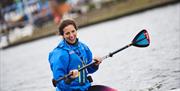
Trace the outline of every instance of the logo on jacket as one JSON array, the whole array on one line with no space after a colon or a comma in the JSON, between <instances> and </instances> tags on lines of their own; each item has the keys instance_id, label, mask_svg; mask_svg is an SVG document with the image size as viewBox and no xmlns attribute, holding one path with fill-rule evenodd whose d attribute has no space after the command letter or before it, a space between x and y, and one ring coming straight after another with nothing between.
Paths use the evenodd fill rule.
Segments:
<instances>
[{"instance_id":1,"label":"logo on jacket","mask_svg":"<svg viewBox=\"0 0 180 91\"><path fill-rule=\"evenodd\" d=\"M71 54L76 53L74 51L70 51L69 54Z\"/></svg>"}]
</instances>

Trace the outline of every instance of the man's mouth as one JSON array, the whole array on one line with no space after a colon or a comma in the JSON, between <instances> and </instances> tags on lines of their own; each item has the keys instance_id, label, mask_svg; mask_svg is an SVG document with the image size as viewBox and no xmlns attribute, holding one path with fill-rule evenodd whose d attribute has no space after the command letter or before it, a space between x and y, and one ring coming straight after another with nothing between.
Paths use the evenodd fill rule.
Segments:
<instances>
[{"instance_id":1,"label":"man's mouth","mask_svg":"<svg viewBox=\"0 0 180 91\"><path fill-rule=\"evenodd\" d=\"M73 36L69 38L70 41L74 41L75 39L75 37Z\"/></svg>"}]
</instances>

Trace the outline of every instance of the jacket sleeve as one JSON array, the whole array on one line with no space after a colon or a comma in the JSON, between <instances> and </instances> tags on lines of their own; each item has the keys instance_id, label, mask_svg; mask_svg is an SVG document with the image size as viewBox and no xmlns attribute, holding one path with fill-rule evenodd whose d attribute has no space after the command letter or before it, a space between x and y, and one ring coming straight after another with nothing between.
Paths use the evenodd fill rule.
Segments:
<instances>
[{"instance_id":1,"label":"jacket sleeve","mask_svg":"<svg viewBox=\"0 0 180 91\"><path fill-rule=\"evenodd\" d=\"M55 51L49 54L49 60L51 69L53 74L53 78L56 80L68 73L67 70L68 60L67 59L68 55L61 55L64 53ZM69 88L69 85L64 82L64 80L62 80L58 82L56 86L61 89L65 88Z\"/></svg>"},{"instance_id":2,"label":"jacket sleeve","mask_svg":"<svg viewBox=\"0 0 180 91\"><path fill-rule=\"evenodd\" d=\"M87 59L88 63L87 61L88 64L92 62L92 53L90 49L86 46L85 50L86 49L87 58L88 60ZM91 67L87 68L87 69L89 73L93 73L98 70L99 66L92 65Z\"/></svg>"}]
</instances>

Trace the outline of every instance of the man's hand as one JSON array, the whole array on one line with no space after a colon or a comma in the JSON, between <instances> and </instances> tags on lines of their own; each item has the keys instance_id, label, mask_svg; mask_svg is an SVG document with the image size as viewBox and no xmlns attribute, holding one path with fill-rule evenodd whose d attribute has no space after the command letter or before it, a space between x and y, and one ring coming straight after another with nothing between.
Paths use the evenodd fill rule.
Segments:
<instances>
[{"instance_id":1,"label":"man's hand","mask_svg":"<svg viewBox=\"0 0 180 91\"><path fill-rule=\"evenodd\" d=\"M76 69L72 70L68 73L73 75L69 76L73 79L78 77L78 70Z\"/></svg>"},{"instance_id":2,"label":"man's hand","mask_svg":"<svg viewBox=\"0 0 180 91\"><path fill-rule=\"evenodd\" d=\"M72 75L71 76L64 79L66 84L71 84L71 83L74 79L78 77L78 70L76 69L72 70L68 73Z\"/></svg>"},{"instance_id":3,"label":"man's hand","mask_svg":"<svg viewBox=\"0 0 180 91\"><path fill-rule=\"evenodd\" d=\"M98 66L101 62L102 64L102 59L99 57L94 57L95 65Z\"/></svg>"}]
</instances>

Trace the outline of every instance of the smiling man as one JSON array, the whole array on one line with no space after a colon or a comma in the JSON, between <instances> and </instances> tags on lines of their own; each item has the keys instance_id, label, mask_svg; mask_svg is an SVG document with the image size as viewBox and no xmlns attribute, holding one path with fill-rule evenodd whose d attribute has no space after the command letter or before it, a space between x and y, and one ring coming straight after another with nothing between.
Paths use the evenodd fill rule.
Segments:
<instances>
[{"instance_id":1,"label":"smiling man","mask_svg":"<svg viewBox=\"0 0 180 91\"><path fill-rule=\"evenodd\" d=\"M59 44L49 55L49 61L50 65L53 75L53 82L54 80L56 84L56 91L88 91L89 87L91 87L91 84L89 79L88 74L94 73L98 68L102 60L98 57L96 57L93 59L97 62L95 64L79 72L78 71L80 68L92 62L93 58L92 57L92 53L88 47L88 46L81 42L79 40L77 37L77 26L73 20L68 19L63 21L59 27L59 33L63 38L63 39ZM58 78L62 77L67 74L72 74L71 76L66 78L65 80L58 81L57 82Z\"/></svg>"}]
</instances>

